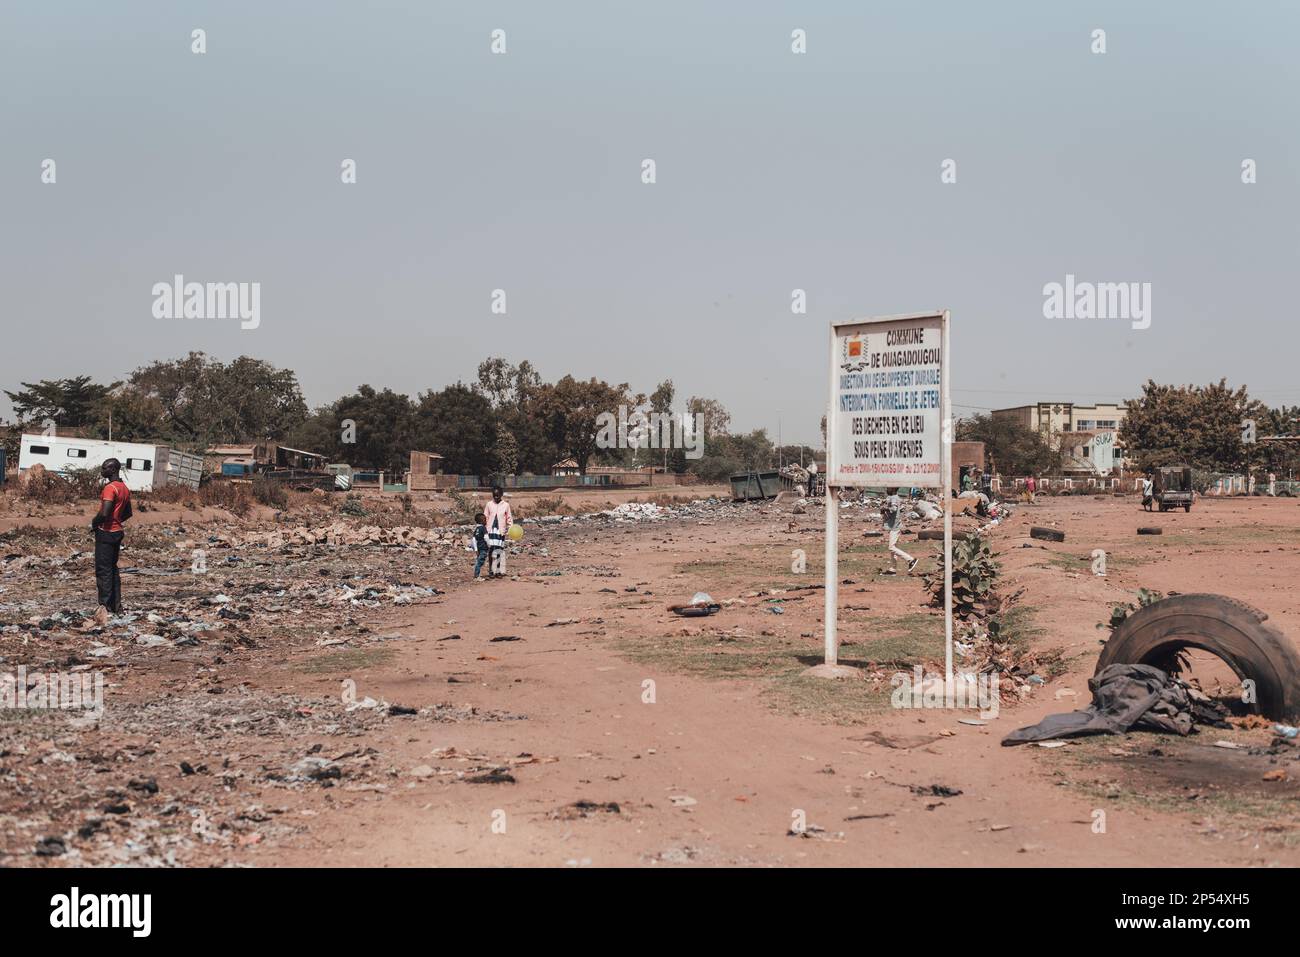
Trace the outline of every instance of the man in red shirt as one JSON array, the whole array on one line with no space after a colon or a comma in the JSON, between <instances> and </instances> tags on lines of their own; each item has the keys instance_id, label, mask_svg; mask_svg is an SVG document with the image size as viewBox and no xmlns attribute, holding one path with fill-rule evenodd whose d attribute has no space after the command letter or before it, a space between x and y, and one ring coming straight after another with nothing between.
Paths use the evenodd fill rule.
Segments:
<instances>
[{"instance_id":1,"label":"man in red shirt","mask_svg":"<svg viewBox=\"0 0 1300 957\"><path fill-rule=\"evenodd\" d=\"M111 614L122 612L120 576L118 569L118 560L124 533L124 522L132 516L129 488L120 478L120 462L111 457L102 464L101 473L107 481L101 492L99 511L91 523L95 536L95 569L99 606L94 617L97 624L106 624Z\"/></svg>"}]
</instances>

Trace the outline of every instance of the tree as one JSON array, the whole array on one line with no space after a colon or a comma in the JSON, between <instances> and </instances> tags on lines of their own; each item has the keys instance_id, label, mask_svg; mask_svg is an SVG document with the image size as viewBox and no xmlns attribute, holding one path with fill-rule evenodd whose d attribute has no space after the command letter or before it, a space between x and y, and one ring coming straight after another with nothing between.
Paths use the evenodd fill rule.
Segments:
<instances>
[{"instance_id":1,"label":"tree","mask_svg":"<svg viewBox=\"0 0 1300 957\"><path fill-rule=\"evenodd\" d=\"M112 390L119 386L119 382L104 385L93 383L88 375L69 378L41 381L37 383L21 383L23 389L17 392L5 390L14 407L19 422L43 422L50 418L57 426L82 427L92 423L100 405Z\"/></svg>"},{"instance_id":2,"label":"tree","mask_svg":"<svg viewBox=\"0 0 1300 957\"><path fill-rule=\"evenodd\" d=\"M795 445L787 444L774 450L774 454L778 460L778 464L791 465L789 464L799 465L801 461L805 467L817 457L817 451L811 447L804 445Z\"/></svg>"},{"instance_id":3,"label":"tree","mask_svg":"<svg viewBox=\"0 0 1300 957\"><path fill-rule=\"evenodd\" d=\"M499 418L496 423L496 431L493 458L494 469L498 473L504 475L515 475L518 469L519 447L513 433Z\"/></svg>"},{"instance_id":4,"label":"tree","mask_svg":"<svg viewBox=\"0 0 1300 957\"><path fill-rule=\"evenodd\" d=\"M513 443L513 457L508 449L498 450L497 469L505 474L516 474L526 471L547 474L559 455L558 449L547 433L540 408L542 397L547 394L550 387L543 384L540 376L527 359L514 366L502 358L488 358L479 364L477 390L488 398L497 419L499 435L509 434ZM512 458L514 464L508 470L504 466Z\"/></svg>"},{"instance_id":5,"label":"tree","mask_svg":"<svg viewBox=\"0 0 1300 957\"><path fill-rule=\"evenodd\" d=\"M692 414L698 414L702 416L703 428L706 438L728 435L730 427L730 415L718 400L692 396L687 403L687 411Z\"/></svg>"},{"instance_id":6,"label":"tree","mask_svg":"<svg viewBox=\"0 0 1300 957\"><path fill-rule=\"evenodd\" d=\"M111 438L121 441L138 441L143 442L165 436L165 412L158 399L128 385L124 385L117 388L97 406L91 423L94 434L103 439Z\"/></svg>"},{"instance_id":7,"label":"tree","mask_svg":"<svg viewBox=\"0 0 1300 957\"><path fill-rule=\"evenodd\" d=\"M1218 383L1205 386L1168 386L1148 380L1139 399L1128 400L1128 409L1119 433L1128 455L1143 469L1165 465L1184 463L1209 471L1236 471L1249 467L1258 450L1243 441L1243 419L1259 418L1261 406L1250 401L1244 386L1234 390L1222 378Z\"/></svg>"},{"instance_id":8,"label":"tree","mask_svg":"<svg viewBox=\"0 0 1300 957\"><path fill-rule=\"evenodd\" d=\"M498 467L497 446L498 434L496 417L488 398L474 389L459 382L438 392L428 391L420 395L414 414L414 429L417 442L426 450L442 455L444 470L450 474L491 475Z\"/></svg>"},{"instance_id":9,"label":"tree","mask_svg":"<svg viewBox=\"0 0 1300 957\"><path fill-rule=\"evenodd\" d=\"M980 414L958 420L954 432L954 441L984 442L986 455L995 463L999 472L1010 476L1053 474L1059 472L1061 467L1061 452L1052 449L1043 434L1028 428L1011 419L985 414Z\"/></svg>"},{"instance_id":10,"label":"tree","mask_svg":"<svg viewBox=\"0 0 1300 957\"><path fill-rule=\"evenodd\" d=\"M414 411L410 398L385 387L381 392L364 383L356 393L339 399L333 406L337 429L335 435L341 437L344 423L350 421L355 426L354 443L336 445L345 461L384 470L394 474L401 474L409 466L409 453L413 449Z\"/></svg>"},{"instance_id":11,"label":"tree","mask_svg":"<svg viewBox=\"0 0 1300 957\"><path fill-rule=\"evenodd\" d=\"M624 406L636 403L629 394L627 382L614 386L593 377L585 382L567 375L541 394L539 410L545 431L557 447L575 460L581 474L585 474L590 460L598 447L597 441L602 413L617 416L620 404Z\"/></svg>"},{"instance_id":12,"label":"tree","mask_svg":"<svg viewBox=\"0 0 1300 957\"><path fill-rule=\"evenodd\" d=\"M765 430L761 429L743 435L732 435L726 434L708 438L705 443L703 457L687 462L687 469L704 480L712 482L727 480L732 474L753 470L766 470L773 466L774 447Z\"/></svg>"},{"instance_id":13,"label":"tree","mask_svg":"<svg viewBox=\"0 0 1300 957\"><path fill-rule=\"evenodd\" d=\"M307 406L292 370L278 368L263 360L242 356L226 364L195 351L182 359L158 361L135 370L126 385L141 398L155 401L162 412L159 437L180 440L201 448L215 444L267 440L280 440L307 418Z\"/></svg>"},{"instance_id":14,"label":"tree","mask_svg":"<svg viewBox=\"0 0 1300 957\"><path fill-rule=\"evenodd\" d=\"M507 407L520 408L541 384L541 378L528 360L523 360L515 366L500 358L489 358L478 364L478 390L488 397L495 412Z\"/></svg>"},{"instance_id":15,"label":"tree","mask_svg":"<svg viewBox=\"0 0 1300 957\"><path fill-rule=\"evenodd\" d=\"M672 406L675 395L675 388L671 379L666 379L653 390L649 398L649 407L651 412L663 415L670 415L672 411ZM664 468L667 469L669 462L669 448L665 445L662 454Z\"/></svg>"},{"instance_id":16,"label":"tree","mask_svg":"<svg viewBox=\"0 0 1300 957\"><path fill-rule=\"evenodd\" d=\"M1284 477L1292 476L1300 466L1300 443L1291 441L1267 441L1268 437L1289 436L1297 433L1300 420L1300 406L1281 406L1277 408L1267 408L1259 404L1259 409L1252 409L1251 417L1255 420L1258 441L1251 451L1251 467L1268 471Z\"/></svg>"},{"instance_id":17,"label":"tree","mask_svg":"<svg viewBox=\"0 0 1300 957\"><path fill-rule=\"evenodd\" d=\"M349 462L354 458L355 446L342 444L342 431L335 405L320 406L284 436L283 444L290 447L323 454L332 462Z\"/></svg>"}]
</instances>

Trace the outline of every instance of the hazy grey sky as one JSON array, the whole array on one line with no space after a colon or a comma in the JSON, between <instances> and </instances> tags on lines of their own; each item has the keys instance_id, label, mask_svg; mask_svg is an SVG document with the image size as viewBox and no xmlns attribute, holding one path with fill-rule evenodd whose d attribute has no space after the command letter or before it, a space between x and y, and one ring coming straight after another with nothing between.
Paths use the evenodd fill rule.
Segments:
<instances>
[{"instance_id":1,"label":"hazy grey sky","mask_svg":"<svg viewBox=\"0 0 1300 957\"><path fill-rule=\"evenodd\" d=\"M1182 382L1229 378L1270 403L1300 402L1293 292L1300 241L1300 65L1295 54L1300 16L1296 3L718 2L81 2L2 0L0 7L0 256L6 313L0 385L84 373L111 380L148 361L200 349L223 359L249 354L295 369L312 405L368 383L411 393L473 376L482 357L530 358L547 378L596 375L646 391L670 376L680 391L721 398L739 428L782 425L785 440L817 443L826 394L828 321L941 307L952 309L952 379L958 412L1042 400L1131 397L1146 378ZM1043 286L1070 273L1082 280L1152 282L1152 322L1043 319ZM261 323L153 318L151 287L179 272L188 280L261 282ZM492 289L507 291L508 315L489 314ZM808 314L791 314L792 289L807 290ZM357 160L357 185L339 182L344 158ZM207 31L207 54L191 53L192 29ZM508 53L491 54L490 32L505 30ZM57 184L41 184L43 159L57 161ZM1258 183L1240 182L1244 158L1258 163ZM642 159L657 161L657 183L641 183ZM957 183L940 183L940 163L956 160ZM793 29L807 31L807 54L791 53ZM1095 28L1106 30L1106 54L1090 52Z\"/></svg>"}]
</instances>

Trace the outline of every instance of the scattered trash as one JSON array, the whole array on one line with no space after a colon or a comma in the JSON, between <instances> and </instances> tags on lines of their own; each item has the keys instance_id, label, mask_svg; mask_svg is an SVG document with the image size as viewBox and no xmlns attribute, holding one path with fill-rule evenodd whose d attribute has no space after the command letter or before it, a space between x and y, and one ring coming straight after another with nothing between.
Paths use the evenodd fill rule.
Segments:
<instances>
[{"instance_id":1,"label":"scattered trash","mask_svg":"<svg viewBox=\"0 0 1300 957\"><path fill-rule=\"evenodd\" d=\"M669 611L684 617L700 617L714 614L721 609L722 605L714 600L706 592L696 592L690 603L667 606Z\"/></svg>"},{"instance_id":2,"label":"scattered trash","mask_svg":"<svg viewBox=\"0 0 1300 957\"><path fill-rule=\"evenodd\" d=\"M465 779L468 783L481 784L517 783L515 778L506 768L495 768L485 773L468 777Z\"/></svg>"},{"instance_id":3,"label":"scattered trash","mask_svg":"<svg viewBox=\"0 0 1300 957\"><path fill-rule=\"evenodd\" d=\"M1109 665L1088 681L1094 699L1088 709L1049 716L1037 724L1016 730L1003 739L1002 744L1008 745L1095 734L1120 734L1133 728L1183 735L1190 734L1197 723L1225 726L1226 713L1191 697L1185 684L1162 670L1148 665Z\"/></svg>"},{"instance_id":4,"label":"scattered trash","mask_svg":"<svg viewBox=\"0 0 1300 957\"><path fill-rule=\"evenodd\" d=\"M600 814L610 814L617 815L621 813L620 805L615 802L596 802L584 799L580 799L562 807L550 814L553 819L568 820L587 818Z\"/></svg>"},{"instance_id":5,"label":"scattered trash","mask_svg":"<svg viewBox=\"0 0 1300 957\"><path fill-rule=\"evenodd\" d=\"M920 786L918 785L910 786L910 790L915 794L920 795L946 798L959 796L963 794L962 790L939 784L934 784L927 786Z\"/></svg>"}]
</instances>

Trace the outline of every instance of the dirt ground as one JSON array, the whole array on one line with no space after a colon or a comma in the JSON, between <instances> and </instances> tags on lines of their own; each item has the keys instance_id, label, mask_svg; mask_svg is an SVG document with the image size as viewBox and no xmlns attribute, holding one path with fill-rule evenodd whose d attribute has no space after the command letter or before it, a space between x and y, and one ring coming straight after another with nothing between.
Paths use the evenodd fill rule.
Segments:
<instances>
[{"instance_id":1,"label":"dirt ground","mask_svg":"<svg viewBox=\"0 0 1300 957\"><path fill-rule=\"evenodd\" d=\"M162 509L144 514L123 557L125 604L141 617L98 633L79 631L80 616L93 610L93 582L78 515L0 515L0 670L107 672L104 714L96 720L70 712L0 711L0 862L10 865L110 864L643 866L648 865L1003 865L1007 866L1288 865L1300 864L1300 749L1277 742L1267 727L1209 730L1181 739L1140 733L1070 742L1058 748L1000 746L1003 735L1054 712L1083 707L1111 606L1133 600L1137 589L1226 594L1258 606L1293 640L1299 626L1300 506L1292 499L1200 500L1189 514L1142 515L1134 498L1042 498L990 532L1007 594L1017 593L1017 640L1041 669L1026 696L1004 702L997 718L981 722L972 711L891 708L889 675L943 660L942 621L916 576L882 574L887 555L864 508L841 512L840 661L861 668L868 680L831 682L802 674L821 659L823 510L712 501L657 519L577 518L530 524L501 581L470 582L472 557L452 536L412 546L229 542L274 518ZM725 605L714 617L684 620L666 609L702 590ZM931 569L937 544L905 536L902 545ZM1030 540L1029 525L1054 525L1067 533L1063 544ZM194 543L208 544L206 576L190 574ZM1107 551L1107 575L1092 574L1093 549ZM1137 525L1162 525L1163 536L1136 536ZM604 495L564 511L619 503Z\"/></svg>"}]
</instances>

